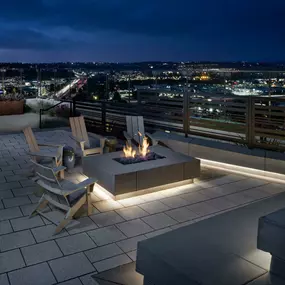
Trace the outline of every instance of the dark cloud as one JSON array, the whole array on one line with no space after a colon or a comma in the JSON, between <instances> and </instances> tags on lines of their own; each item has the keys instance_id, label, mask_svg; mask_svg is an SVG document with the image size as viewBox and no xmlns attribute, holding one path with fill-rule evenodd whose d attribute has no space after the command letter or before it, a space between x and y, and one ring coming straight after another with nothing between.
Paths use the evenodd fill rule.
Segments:
<instances>
[{"instance_id":1,"label":"dark cloud","mask_svg":"<svg viewBox=\"0 0 285 285\"><path fill-rule=\"evenodd\" d=\"M125 48L132 47L132 37L139 42L150 39L154 50L165 48L163 39L168 39L168 55L174 59L175 55L171 50L177 52L181 47L181 54L188 59L195 59L199 55L208 59L212 57L239 59L253 58L284 59L283 48L285 41L283 34L285 1L281 0L251 0L204 0L200 1L194 0L136 0L79 0L31 0L27 1L19 0L12 0L1 3L0 26L0 34L2 41L0 48L11 49L19 48L36 50L43 49L60 49L68 46L79 50L80 44L85 45L89 44L91 50L101 45L100 39L108 45L111 36L119 41L122 36L126 36Z\"/></svg>"}]
</instances>

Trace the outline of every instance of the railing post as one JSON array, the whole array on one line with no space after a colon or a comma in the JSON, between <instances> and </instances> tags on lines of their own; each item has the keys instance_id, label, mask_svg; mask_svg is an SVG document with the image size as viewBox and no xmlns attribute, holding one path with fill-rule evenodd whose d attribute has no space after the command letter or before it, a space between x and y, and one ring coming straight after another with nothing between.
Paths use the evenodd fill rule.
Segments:
<instances>
[{"instance_id":1,"label":"railing post","mask_svg":"<svg viewBox=\"0 0 285 285\"><path fill-rule=\"evenodd\" d=\"M249 148L253 148L255 143L255 134L254 130L255 126L255 102L254 97L250 96L249 95L247 99L246 114L246 141L248 145Z\"/></svg>"},{"instance_id":2,"label":"railing post","mask_svg":"<svg viewBox=\"0 0 285 285\"><path fill-rule=\"evenodd\" d=\"M69 105L70 111L70 112L69 116L72 117L73 115L73 105L71 100L70 102L70 107Z\"/></svg>"},{"instance_id":3,"label":"railing post","mask_svg":"<svg viewBox=\"0 0 285 285\"><path fill-rule=\"evenodd\" d=\"M42 129L42 109L40 109L39 123L39 128Z\"/></svg>"},{"instance_id":4,"label":"railing post","mask_svg":"<svg viewBox=\"0 0 285 285\"><path fill-rule=\"evenodd\" d=\"M137 90L137 115L140 116L142 115L142 109L141 98L141 94L140 90Z\"/></svg>"},{"instance_id":5,"label":"railing post","mask_svg":"<svg viewBox=\"0 0 285 285\"><path fill-rule=\"evenodd\" d=\"M76 100L74 97L72 100L72 115L75 116L76 116Z\"/></svg>"},{"instance_id":6,"label":"railing post","mask_svg":"<svg viewBox=\"0 0 285 285\"><path fill-rule=\"evenodd\" d=\"M189 95L188 91L185 91L183 94L183 128L185 136L186 137L188 137L190 124L190 120L189 103Z\"/></svg>"},{"instance_id":7,"label":"railing post","mask_svg":"<svg viewBox=\"0 0 285 285\"><path fill-rule=\"evenodd\" d=\"M104 98L103 101L101 103L101 121L104 134L106 131L106 102Z\"/></svg>"}]
</instances>

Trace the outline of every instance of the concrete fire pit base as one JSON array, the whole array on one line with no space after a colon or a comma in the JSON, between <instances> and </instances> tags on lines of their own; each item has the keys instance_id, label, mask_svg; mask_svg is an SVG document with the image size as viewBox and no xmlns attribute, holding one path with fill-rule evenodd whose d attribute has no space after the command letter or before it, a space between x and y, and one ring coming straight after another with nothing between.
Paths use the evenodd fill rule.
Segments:
<instances>
[{"instance_id":1,"label":"concrete fire pit base","mask_svg":"<svg viewBox=\"0 0 285 285\"><path fill-rule=\"evenodd\" d=\"M172 151L164 147L158 146L150 147L150 151L154 152L159 155L163 156L166 158L133 164L123 165L113 159L123 156L123 152L116 152L93 156L85 157L83 159L83 173L89 177L93 177L98 179L98 184L107 190L112 195L117 199L120 194L120 198L142 193L164 189L191 182L195 178L200 177L200 160L178 153Z\"/></svg>"}]
</instances>

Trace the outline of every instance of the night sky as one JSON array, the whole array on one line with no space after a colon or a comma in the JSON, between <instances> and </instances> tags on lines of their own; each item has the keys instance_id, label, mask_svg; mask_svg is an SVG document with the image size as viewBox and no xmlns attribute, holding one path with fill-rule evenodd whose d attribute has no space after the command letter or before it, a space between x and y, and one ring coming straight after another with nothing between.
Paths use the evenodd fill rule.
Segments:
<instances>
[{"instance_id":1,"label":"night sky","mask_svg":"<svg viewBox=\"0 0 285 285\"><path fill-rule=\"evenodd\" d=\"M166 61L198 61L202 60L219 61L272 61L285 60L285 37L284 33L285 23L285 0L142 0L106 0L102 1L94 0L0 0L0 61L46 62L59 61L101 61L120 62L157 60Z\"/></svg>"}]
</instances>

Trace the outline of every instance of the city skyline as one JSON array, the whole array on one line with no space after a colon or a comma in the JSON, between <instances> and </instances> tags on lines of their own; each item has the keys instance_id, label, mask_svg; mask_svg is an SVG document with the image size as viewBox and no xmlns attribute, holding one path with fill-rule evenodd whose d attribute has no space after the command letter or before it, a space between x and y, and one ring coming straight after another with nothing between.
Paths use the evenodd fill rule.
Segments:
<instances>
[{"instance_id":1,"label":"city skyline","mask_svg":"<svg viewBox=\"0 0 285 285\"><path fill-rule=\"evenodd\" d=\"M106 62L176 61L285 61L283 50L284 40L282 36L283 19L282 12L285 8L285 3L280 0L272 0L270 7L267 0L235 1L218 0L190 1L182 0L172 1L162 0L138 2L126 0L117 1L113 0L101 1L83 0L79 2L70 0L30 0L28 4L20 0L12 0L1 3L0 30L0 62L60 62L64 61L77 62L91 61Z\"/></svg>"}]
</instances>

